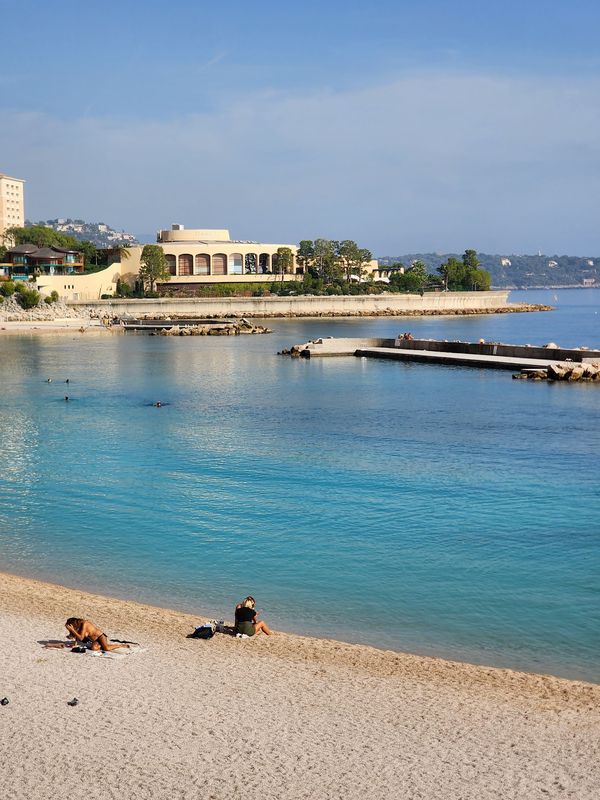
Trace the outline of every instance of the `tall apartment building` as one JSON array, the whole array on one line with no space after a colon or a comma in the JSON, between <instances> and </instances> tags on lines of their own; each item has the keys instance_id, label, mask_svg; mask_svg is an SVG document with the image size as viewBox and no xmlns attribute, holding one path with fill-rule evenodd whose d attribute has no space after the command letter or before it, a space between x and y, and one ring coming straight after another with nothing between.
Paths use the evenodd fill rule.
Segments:
<instances>
[{"instance_id":1,"label":"tall apartment building","mask_svg":"<svg viewBox=\"0 0 600 800\"><path fill-rule=\"evenodd\" d=\"M0 243L5 230L13 226L23 227L25 222L24 205L24 180L13 178L4 174L0 173Z\"/></svg>"}]
</instances>

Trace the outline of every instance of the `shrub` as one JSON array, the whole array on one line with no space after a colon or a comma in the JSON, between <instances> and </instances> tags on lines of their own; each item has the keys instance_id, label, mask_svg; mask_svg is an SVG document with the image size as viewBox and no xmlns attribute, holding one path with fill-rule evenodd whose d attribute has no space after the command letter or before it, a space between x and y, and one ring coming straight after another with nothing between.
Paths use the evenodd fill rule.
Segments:
<instances>
[{"instance_id":1,"label":"shrub","mask_svg":"<svg viewBox=\"0 0 600 800\"><path fill-rule=\"evenodd\" d=\"M132 294L132 289L130 285L125 281L124 281L119 278L116 285L116 295L119 297L130 297Z\"/></svg>"},{"instance_id":2,"label":"shrub","mask_svg":"<svg viewBox=\"0 0 600 800\"><path fill-rule=\"evenodd\" d=\"M59 295L57 291L58 290L53 290L48 296L44 297L44 302L49 305L56 303L59 299Z\"/></svg>"},{"instance_id":3,"label":"shrub","mask_svg":"<svg viewBox=\"0 0 600 800\"><path fill-rule=\"evenodd\" d=\"M8 297L15 293L16 287L15 283L12 281L2 281L0 284L0 294L4 297Z\"/></svg>"},{"instance_id":4,"label":"shrub","mask_svg":"<svg viewBox=\"0 0 600 800\"><path fill-rule=\"evenodd\" d=\"M39 305L41 297L40 293L34 289L30 289L23 285L23 287L17 287L18 298L17 298L20 305L25 310L33 308Z\"/></svg>"}]
</instances>

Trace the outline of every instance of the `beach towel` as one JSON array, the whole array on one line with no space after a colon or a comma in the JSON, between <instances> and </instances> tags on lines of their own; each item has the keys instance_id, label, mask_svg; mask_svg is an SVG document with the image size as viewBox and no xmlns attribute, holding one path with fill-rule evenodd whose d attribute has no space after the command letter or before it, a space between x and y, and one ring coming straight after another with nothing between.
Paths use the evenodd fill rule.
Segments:
<instances>
[{"instance_id":1,"label":"beach towel","mask_svg":"<svg viewBox=\"0 0 600 800\"><path fill-rule=\"evenodd\" d=\"M111 651L101 651L103 650L96 651L88 650L87 654L88 656L99 657L105 659L114 659L121 660L137 653L142 653L147 652L145 648L137 646L126 649L122 649Z\"/></svg>"}]
</instances>

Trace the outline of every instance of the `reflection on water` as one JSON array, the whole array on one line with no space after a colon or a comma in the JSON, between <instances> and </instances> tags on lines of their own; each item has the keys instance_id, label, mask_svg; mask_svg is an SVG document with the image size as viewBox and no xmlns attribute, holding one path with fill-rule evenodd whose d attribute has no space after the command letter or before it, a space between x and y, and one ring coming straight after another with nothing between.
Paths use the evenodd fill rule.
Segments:
<instances>
[{"instance_id":1,"label":"reflection on water","mask_svg":"<svg viewBox=\"0 0 600 800\"><path fill-rule=\"evenodd\" d=\"M413 319L273 321L273 336L218 338L22 336L3 339L0 451L3 467L0 500L1 558L5 568L116 594L222 616L230 614L233 602L251 591L274 626L404 649L597 679L600 647L597 583L599 490L597 484L600 390L595 386L553 386L512 381L507 373L343 358L307 361L278 358L275 351L320 335L388 336L410 328L416 336L521 342L600 345L597 293L559 292L559 309L551 314ZM74 402L63 403L65 377Z\"/></svg>"}]
</instances>

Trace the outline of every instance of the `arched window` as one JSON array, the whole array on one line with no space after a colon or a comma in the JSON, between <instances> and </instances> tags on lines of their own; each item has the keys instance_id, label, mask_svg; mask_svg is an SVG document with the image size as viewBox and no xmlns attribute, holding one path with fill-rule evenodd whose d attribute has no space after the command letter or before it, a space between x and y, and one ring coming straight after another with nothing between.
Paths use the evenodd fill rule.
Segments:
<instances>
[{"instance_id":1,"label":"arched window","mask_svg":"<svg viewBox=\"0 0 600 800\"><path fill-rule=\"evenodd\" d=\"M270 255L267 253L261 253L259 256L259 272L263 274L269 273L271 270L270 259Z\"/></svg>"},{"instance_id":2,"label":"arched window","mask_svg":"<svg viewBox=\"0 0 600 800\"><path fill-rule=\"evenodd\" d=\"M179 276L188 276L192 274L193 260L192 255L188 254L179 254Z\"/></svg>"},{"instance_id":3,"label":"arched window","mask_svg":"<svg viewBox=\"0 0 600 800\"><path fill-rule=\"evenodd\" d=\"M212 275L227 275L227 255L220 253L212 255Z\"/></svg>"},{"instance_id":4,"label":"arched window","mask_svg":"<svg viewBox=\"0 0 600 800\"><path fill-rule=\"evenodd\" d=\"M165 256L167 267L171 275L174 276L177 274L176 269L176 256L167 254Z\"/></svg>"},{"instance_id":5,"label":"arched window","mask_svg":"<svg viewBox=\"0 0 600 800\"><path fill-rule=\"evenodd\" d=\"M249 253L245 255L245 261L244 268L245 274L256 274L257 270L257 257L255 253Z\"/></svg>"},{"instance_id":6,"label":"arched window","mask_svg":"<svg viewBox=\"0 0 600 800\"><path fill-rule=\"evenodd\" d=\"M243 261L243 257L241 253L234 253L229 255L229 274L233 274L240 275L242 274Z\"/></svg>"},{"instance_id":7,"label":"arched window","mask_svg":"<svg viewBox=\"0 0 600 800\"><path fill-rule=\"evenodd\" d=\"M210 254L197 254L195 257L195 262L194 275L210 275Z\"/></svg>"}]
</instances>

